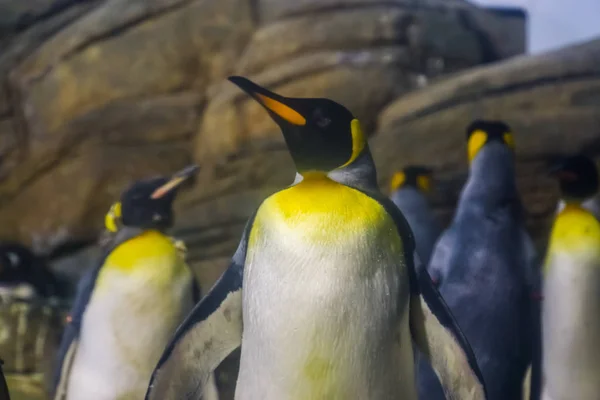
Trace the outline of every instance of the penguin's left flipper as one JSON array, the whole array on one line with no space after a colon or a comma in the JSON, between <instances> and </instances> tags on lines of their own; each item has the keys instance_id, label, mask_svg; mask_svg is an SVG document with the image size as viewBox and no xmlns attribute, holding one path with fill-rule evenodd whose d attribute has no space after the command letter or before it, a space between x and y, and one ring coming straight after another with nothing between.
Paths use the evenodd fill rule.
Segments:
<instances>
[{"instance_id":1,"label":"penguin's left flipper","mask_svg":"<svg viewBox=\"0 0 600 400\"><path fill-rule=\"evenodd\" d=\"M381 204L394 221L399 235L404 241L403 245L411 292L410 297L410 326L412 339L422 354L427 358L438 377L447 399L452 400L486 400L487 394L482 375L471 347L443 299L434 285L428 272L424 268L420 268L420 261L415 249L415 243L412 231L401 212L391 201L375 192L363 191Z\"/></svg>"},{"instance_id":2,"label":"penguin's left flipper","mask_svg":"<svg viewBox=\"0 0 600 400\"><path fill-rule=\"evenodd\" d=\"M242 294L243 272L245 262L248 236L253 220L252 216L242 236L241 241L227 269L208 293L194 308L178 328L173 338L165 350L152 374L145 400L178 400L199 398L207 384L214 369L234 350L240 346L242 335Z\"/></svg>"},{"instance_id":3,"label":"penguin's left flipper","mask_svg":"<svg viewBox=\"0 0 600 400\"><path fill-rule=\"evenodd\" d=\"M214 372L210 374L207 384L204 387L202 393L202 400L218 400L219 398L218 390L216 382L215 374ZM187 265L187 256L188 250L185 242L174 237L170 237L173 244L178 251L181 257ZM189 268L194 278L192 282L192 298L195 305L201 300L201 290L193 270Z\"/></svg>"},{"instance_id":4,"label":"penguin's left flipper","mask_svg":"<svg viewBox=\"0 0 600 400\"><path fill-rule=\"evenodd\" d=\"M440 382L447 398L451 400L485 400L487 396L482 375L470 345L455 320L427 273L422 273L417 276L413 275L418 282L417 286L411 284L412 293L410 303L410 324L413 340L422 354L428 359ZM415 254L415 262L419 262Z\"/></svg>"},{"instance_id":5,"label":"penguin's left flipper","mask_svg":"<svg viewBox=\"0 0 600 400\"><path fill-rule=\"evenodd\" d=\"M453 227L449 227L440 236L434 246L427 269L432 280L438 288L445 275L446 265L451 253L455 247L456 237Z\"/></svg>"}]
</instances>

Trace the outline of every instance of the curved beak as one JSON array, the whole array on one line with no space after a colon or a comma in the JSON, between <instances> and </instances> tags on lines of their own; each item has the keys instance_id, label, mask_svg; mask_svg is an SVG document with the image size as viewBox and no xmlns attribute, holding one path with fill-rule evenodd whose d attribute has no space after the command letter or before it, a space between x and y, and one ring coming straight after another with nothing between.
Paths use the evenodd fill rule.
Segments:
<instances>
[{"instance_id":1,"label":"curved beak","mask_svg":"<svg viewBox=\"0 0 600 400\"><path fill-rule=\"evenodd\" d=\"M265 108L276 122L279 124L283 121L293 125L302 126L306 124L306 118L291 106L289 99L272 92L260 86L246 78L238 76L230 76L228 79L248 94Z\"/></svg>"},{"instance_id":2,"label":"curved beak","mask_svg":"<svg viewBox=\"0 0 600 400\"><path fill-rule=\"evenodd\" d=\"M160 198L174 190L191 177L195 175L200 168L197 164L193 164L179 171L172 175L171 179L152 193L151 198L156 199Z\"/></svg>"}]
</instances>

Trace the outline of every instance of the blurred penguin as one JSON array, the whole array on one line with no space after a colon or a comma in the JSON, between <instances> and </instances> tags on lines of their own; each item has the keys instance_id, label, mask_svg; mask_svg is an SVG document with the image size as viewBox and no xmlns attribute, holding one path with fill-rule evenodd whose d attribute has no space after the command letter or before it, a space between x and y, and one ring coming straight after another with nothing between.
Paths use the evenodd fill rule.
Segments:
<instances>
[{"instance_id":1,"label":"blurred penguin","mask_svg":"<svg viewBox=\"0 0 600 400\"><path fill-rule=\"evenodd\" d=\"M523 382L526 370L532 359L532 342L535 330L532 325L534 273L533 265L535 254L531 240L525 230L522 206L517 192L515 176L514 141L511 129L502 122L477 120L467 128L467 144L470 169L467 182L461 193L456 213L450 227L444 232L434 250L430 265L431 273L439 280L439 289L472 347L483 374L488 391L488 400L521 399ZM419 363L419 395L422 400L445 399L432 370L423 363Z\"/></svg>"},{"instance_id":2,"label":"blurred penguin","mask_svg":"<svg viewBox=\"0 0 600 400\"><path fill-rule=\"evenodd\" d=\"M435 243L441 231L440 226L428 202L427 195L430 192L432 183L432 169L424 166L410 165L395 173L392 178L390 183L391 195L391 199L396 206L400 209L410 226L414 235L417 253L422 262L422 266L427 266Z\"/></svg>"},{"instance_id":3,"label":"blurred penguin","mask_svg":"<svg viewBox=\"0 0 600 400\"><path fill-rule=\"evenodd\" d=\"M600 398L600 348L597 341L600 336L600 251L600 222L592 212L584 207L583 203L598 194L599 180L597 168L592 159L580 155L566 158L552 169L560 184L561 200L564 205L554 221L544 266L543 345L543 369L544 377L543 400L562 400L573 399L590 400Z\"/></svg>"},{"instance_id":4,"label":"blurred penguin","mask_svg":"<svg viewBox=\"0 0 600 400\"><path fill-rule=\"evenodd\" d=\"M178 187L195 173L197 167L191 166L169 177L159 177L136 182L123 193L119 202L112 206L105 220L106 229L113 234L111 241L103 246L104 255L98 264L81 279L69 323L65 331L59 352L58 366L54 383L54 400L97 400L140 399L144 397L153 369L164 349L177 327L199 299L201 292L184 257L185 248L164 233L174 224L172 206ZM204 399L210 400L218 398L213 375L204 393Z\"/></svg>"},{"instance_id":5,"label":"blurred penguin","mask_svg":"<svg viewBox=\"0 0 600 400\"><path fill-rule=\"evenodd\" d=\"M0 297L5 298L10 297L25 300L31 299L35 297L47 298L57 296L59 292L59 285L57 279L41 258L35 255L30 249L23 245L15 242L4 241L0 243Z\"/></svg>"}]
</instances>

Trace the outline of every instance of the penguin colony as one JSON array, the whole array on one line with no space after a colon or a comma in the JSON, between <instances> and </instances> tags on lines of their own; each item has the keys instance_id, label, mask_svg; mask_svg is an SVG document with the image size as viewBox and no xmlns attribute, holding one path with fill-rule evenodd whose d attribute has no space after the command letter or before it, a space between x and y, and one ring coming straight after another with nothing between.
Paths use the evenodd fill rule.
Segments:
<instances>
[{"instance_id":1,"label":"penguin colony","mask_svg":"<svg viewBox=\"0 0 600 400\"><path fill-rule=\"evenodd\" d=\"M600 221L589 205L600 186L596 164L582 155L565 157L548 170L560 185L561 197L545 257L537 255L524 224L524 211L515 185L515 141L511 128L502 122L477 120L467 127L465 147L470 170L452 221L444 231L428 201L434 186L433 169L424 165L407 165L392 176L389 199L378 190L374 163L359 121L345 107L329 99L284 97L239 76L228 79L261 105L280 128L298 172L292 185L266 198L249 219L227 270L203 299L185 259L185 245L166 234L173 223L172 205L179 187L196 173L195 165L170 176L134 182L106 214L105 224L108 236L101 258L81 280L59 353L52 393L54 400L145 400L218 399L213 370L234 350L241 346L240 366L235 395L236 400L422 399L481 400L600 400L600 318ZM21 248L0 245L0 284L12 287L24 283L41 292L51 290L30 278ZM0 375L0 400L10 398Z\"/></svg>"}]
</instances>

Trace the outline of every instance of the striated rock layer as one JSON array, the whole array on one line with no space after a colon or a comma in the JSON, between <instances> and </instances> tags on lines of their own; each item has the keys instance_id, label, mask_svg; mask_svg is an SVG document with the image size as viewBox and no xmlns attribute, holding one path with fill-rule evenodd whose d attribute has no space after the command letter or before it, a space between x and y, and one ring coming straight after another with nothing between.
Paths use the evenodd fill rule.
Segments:
<instances>
[{"instance_id":1,"label":"striated rock layer","mask_svg":"<svg viewBox=\"0 0 600 400\"><path fill-rule=\"evenodd\" d=\"M461 0L378 1L370 0L39 0L27 2L0 0L0 216L0 236L33 245L38 252L47 253L66 243L86 243L96 238L101 228L103 213L129 181L150 174L167 173L196 160L212 178L195 195L196 202L232 194L256 198L288 181L288 171L279 167L279 159L286 165L277 131L263 113L224 79L231 74L243 74L290 95L329 96L347 104L373 131L379 112L400 95L439 75L512 56L524 52L524 15L517 12L486 11ZM229 226L247 213L244 207L225 218ZM211 225L212 237L221 228L209 220L197 220L195 228ZM254 157L267 151L269 156Z\"/></svg>"}]
</instances>

